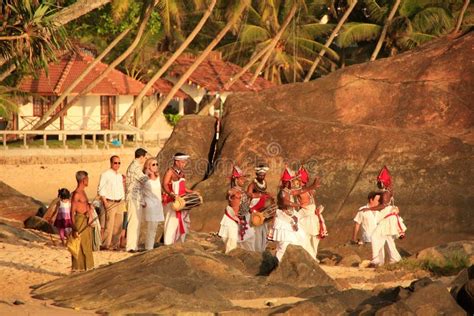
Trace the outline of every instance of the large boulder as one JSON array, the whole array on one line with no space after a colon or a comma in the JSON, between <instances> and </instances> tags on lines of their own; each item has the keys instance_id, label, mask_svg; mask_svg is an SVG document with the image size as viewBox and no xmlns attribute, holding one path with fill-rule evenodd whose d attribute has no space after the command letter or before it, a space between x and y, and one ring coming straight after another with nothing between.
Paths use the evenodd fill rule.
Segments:
<instances>
[{"instance_id":1,"label":"large boulder","mask_svg":"<svg viewBox=\"0 0 474 316\"><path fill-rule=\"evenodd\" d=\"M164 147L159 153L157 157L159 163L160 173L164 174L168 167L172 165L173 161L172 157L177 152L183 152L191 156L185 170L187 185L190 187L203 180L208 169L208 164L210 152L215 134L216 121L214 118L194 115L185 115L178 123L170 137L167 141Z\"/></svg>"},{"instance_id":2,"label":"large boulder","mask_svg":"<svg viewBox=\"0 0 474 316\"><path fill-rule=\"evenodd\" d=\"M345 68L313 82L281 86L256 93L233 94L227 99L222 125L222 132L216 149L217 157L212 174L195 187L203 193L205 204L192 211L192 228L199 231L217 231L226 203L225 197L232 165L236 162L249 174L258 162L265 161L271 168L267 176L269 191L276 195L280 175L286 163L295 167L304 161L312 176L322 176L321 186L317 191L318 202L326 206L325 216L330 236L321 242L322 247L343 243L351 236L352 219L357 209L366 203L367 192L376 189L375 178L383 165L387 165L393 176L396 202L408 227L407 238L396 243L411 252L438 244L470 238L474 232L474 219L471 215L474 201L474 171L472 125L474 116L472 110L474 66L471 49L474 42L474 34L470 33L455 40L443 39L404 54L374 62ZM179 136L183 139L202 134L198 129ZM164 148L171 152L179 148L170 143Z\"/></svg>"},{"instance_id":3,"label":"large boulder","mask_svg":"<svg viewBox=\"0 0 474 316\"><path fill-rule=\"evenodd\" d=\"M113 264L82 273L74 274L38 287L33 293L36 298L53 299L58 305L72 308L93 309L106 313L119 314L151 313L170 314L181 312L222 312L240 309L232 305L231 300L246 300L260 298L296 296L301 291L303 286L286 282L275 282L263 276L257 276L251 266L261 264L262 260L255 257L245 260L245 252L235 252L230 256L204 249L200 242L192 240L185 243L159 248L134 256Z\"/></svg>"},{"instance_id":4,"label":"large boulder","mask_svg":"<svg viewBox=\"0 0 474 316\"><path fill-rule=\"evenodd\" d=\"M39 208L44 206L41 202L37 201L30 197L22 194L16 190L4 183L5 182L0 181L0 217L21 221L22 222L31 216L35 216Z\"/></svg>"},{"instance_id":5,"label":"large boulder","mask_svg":"<svg viewBox=\"0 0 474 316\"><path fill-rule=\"evenodd\" d=\"M269 280L275 282L289 283L301 287L324 286L330 286L336 288L340 288L340 285L322 270L319 265L309 254L309 253L299 246L289 245L286 250L279 265L269 276Z\"/></svg>"},{"instance_id":6,"label":"large boulder","mask_svg":"<svg viewBox=\"0 0 474 316\"><path fill-rule=\"evenodd\" d=\"M436 263L441 266L448 264L452 264L454 260L460 260L464 259L468 265L474 264L474 240L464 240L460 241L447 243L424 249L420 251L416 254L416 258L419 260L431 261Z\"/></svg>"},{"instance_id":7,"label":"large boulder","mask_svg":"<svg viewBox=\"0 0 474 316\"><path fill-rule=\"evenodd\" d=\"M395 303L381 309L377 311L376 315L408 315L406 314L421 315L465 315L465 313L462 309L451 296L444 285L438 281L434 282L429 279L422 279L414 282L407 289L398 289L400 291Z\"/></svg>"}]
</instances>

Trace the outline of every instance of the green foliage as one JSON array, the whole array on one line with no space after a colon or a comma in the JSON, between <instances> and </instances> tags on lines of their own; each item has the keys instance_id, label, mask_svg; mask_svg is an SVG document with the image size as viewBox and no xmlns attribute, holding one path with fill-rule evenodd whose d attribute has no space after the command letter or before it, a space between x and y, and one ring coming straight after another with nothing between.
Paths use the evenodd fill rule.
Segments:
<instances>
[{"instance_id":1,"label":"green foliage","mask_svg":"<svg viewBox=\"0 0 474 316\"><path fill-rule=\"evenodd\" d=\"M176 126L179 121L182 117L182 115L178 114L169 113L165 113L164 115L168 123L172 126Z\"/></svg>"},{"instance_id":2,"label":"green foliage","mask_svg":"<svg viewBox=\"0 0 474 316\"><path fill-rule=\"evenodd\" d=\"M3 13L0 30L0 60L4 59L6 67L13 64L19 69L26 71L33 71L36 69L46 68L48 63L56 58L56 50L69 48L69 43L64 28L56 24L53 16L58 10L46 1L42 3L30 0L7 0L2 2L1 7Z\"/></svg>"},{"instance_id":3,"label":"green foliage","mask_svg":"<svg viewBox=\"0 0 474 316\"><path fill-rule=\"evenodd\" d=\"M359 42L375 40L379 37L382 29L381 25L366 23L359 23L353 22L344 24L341 33L337 38L336 42L339 47L344 48L354 45Z\"/></svg>"},{"instance_id":4,"label":"green foliage","mask_svg":"<svg viewBox=\"0 0 474 316\"><path fill-rule=\"evenodd\" d=\"M420 260L413 258L406 258L395 264L387 265L385 269L390 270L403 269L412 271L421 270L419 269L425 270L435 275L440 276L446 276L455 275L470 265L469 258L464 252L458 251L451 251L445 255L444 260L436 259L428 259Z\"/></svg>"}]
</instances>

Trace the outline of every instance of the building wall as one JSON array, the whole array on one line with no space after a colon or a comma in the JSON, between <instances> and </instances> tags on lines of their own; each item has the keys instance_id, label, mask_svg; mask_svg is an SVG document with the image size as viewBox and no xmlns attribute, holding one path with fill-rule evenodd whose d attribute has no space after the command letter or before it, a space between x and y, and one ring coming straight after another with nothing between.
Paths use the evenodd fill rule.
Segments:
<instances>
[{"instance_id":1,"label":"building wall","mask_svg":"<svg viewBox=\"0 0 474 316\"><path fill-rule=\"evenodd\" d=\"M88 95L80 99L78 103L71 107L64 118L64 130L100 130L100 96L96 95ZM28 102L19 106L19 129L31 129L32 125L40 119L37 117L33 117L33 109L32 98L30 98ZM116 103L116 121L122 116L133 102L134 97L129 95L124 96L117 96ZM58 117L46 130L60 130L60 120Z\"/></svg>"}]
</instances>

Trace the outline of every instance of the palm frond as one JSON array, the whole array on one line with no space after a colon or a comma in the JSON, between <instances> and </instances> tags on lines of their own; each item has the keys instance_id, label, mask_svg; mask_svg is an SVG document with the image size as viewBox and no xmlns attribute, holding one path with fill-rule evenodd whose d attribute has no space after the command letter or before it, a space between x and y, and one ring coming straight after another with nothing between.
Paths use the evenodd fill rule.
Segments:
<instances>
[{"instance_id":1,"label":"palm frond","mask_svg":"<svg viewBox=\"0 0 474 316\"><path fill-rule=\"evenodd\" d=\"M375 1L377 0L364 0L365 5L367 10L368 18L369 20L374 22L380 24L384 23L389 11L389 8L386 6L381 6Z\"/></svg>"},{"instance_id":2,"label":"palm frond","mask_svg":"<svg viewBox=\"0 0 474 316\"><path fill-rule=\"evenodd\" d=\"M244 43L253 43L260 42L267 39L271 37L271 36L266 29L259 26L246 24L248 25L244 25L241 31L239 36L240 36L239 40Z\"/></svg>"},{"instance_id":3,"label":"palm frond","mask_svg":"<svg viewBox=\"0 0 474 316\"><path fill-rule=\"evenodd\" d=\"M313 39L318 37L322 37L327 35L331 33L335 26L332 24L330 24L308 23L310 24L305 24L297 27L296 33L297 32L299 36L300 36Z\"/></svg>"},{"instance_id":4,"label":"palm frond","mask_svg":"<svg viewBox=\"0 0 474 316\"><path fill-rule=\"evenodd\" d=\"M343 27L336 40L337 45L342 48L348 47L362 41L370 41L375 39L379 37L382 29L381 25L366 23L362 23L352 22L350 23L346 23Z\"/></svg>"},{"instance_id":5,"label":"palm frond","mask_svg":"<svg viewBox=\"0 0 474 316\"><path fill-rule=\"evenodd\" d=\"M436 36L428 34L416 32L412 32L410 35L402 37L397 40L397 45L404 50L407 50L412 49L424 43L436 38Z\"/></svg>"},{"instance_id":6,"label":"palm frond","mask_svg":"<svg viewBox=\"0 0 474 316\"><path fill-rule=\"evenodd\" d=\"M445 34L452 29L455 22L455 20L444 8L436 7L429 7L419 12L413 17L412 22L413 30L415 31L437 35Z\"/></svg>"},{"instance_id":7,"label":"palm frond","mask_svg":"<svg viewBox=\"0 0 474 316\"><path fill-rule=\"evenodd\" d=\"M325 49L327 54L333 59L335 60L339 60L339 56L337 52L330 48L325 48L325 46L317 41L309 40L305 38L296 38L297 47L300 48L305 48L310 50L314 52L318 52L322 50L323 49Z\"/></svg>"}]
</instances>

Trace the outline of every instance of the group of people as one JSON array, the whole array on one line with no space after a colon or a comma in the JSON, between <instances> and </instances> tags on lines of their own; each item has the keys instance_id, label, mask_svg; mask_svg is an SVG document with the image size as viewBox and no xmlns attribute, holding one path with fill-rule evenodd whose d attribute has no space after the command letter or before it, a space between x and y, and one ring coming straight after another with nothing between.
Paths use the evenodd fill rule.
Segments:
<instances>
[{"instance_id":1,"label":"group of people","mask_svg":"<svg viewBox=\"0 0 474 316\"><path fill-rule=\"evenodd\" d=\"M85 191L89 181L87 171L76 172L77 188L71 193L66 189L59 189L54 225L58 228L62 242L69 236L80 237L80 250L72 259L72 270L88 270L94 267L93 255L94 243L102 250L118 250L125 246L125 250L133 253L141 250L138 246L142 223L146 224L145 250L154 249L158 224L164 222L163 242L167 246L179 241L184 242L190 227L189 210L176 208L175 201L195 192L187 188L184 169L190 156L178 152L173 157L173 164L165 173L161 182L157 159L149 157L145 149L140 148L135 151L135 158L123 176L119 171L121 161L119 156L110 156L110 168L101 174L96 199L100 205L98 213L89 201ZM230 178L230 188L227 193L227 203L220 225L218 234L224 241L226 253L238 247L251 251L264 252L269 241L277 242L276 257L280 262L289 244L302 246L316 262L319 242L329 234L322 214L325 207L316 203L315 190L321 185L317 177L310 183L309 174L303 165L296 172L285 166L276 198L269 193L265 179L269 168L263 164L255 167L255 178L244 188L248 176L238 166L234 166ZM353 243L359 243L356 239L361 226L363 242L371 242L373 255L371 266L383 265L385 259L384 246L388 245L390 262L396 262L401 259L394 242L395 238L404 238L406 228L394 203L391 179L388 169L384 167L378 177L379 192L371 192L368 197L368 204L360 208L354 220Z\"/></svg>"},{"instance_id":2,"label":"group of people","mask_svg":"<svg viewBox=\"0 0 474 316\"><path fill-rule=\"evenodd\" d=\"M280 186L275 200L267 190L265 179L269 167L262 165L255 168L256 176L245 190L244 186L247 176L238 166L234 166L230 180L230 188L227 193L228 203L221 221L219 233L225 244L226 253L238 247L257 252L262 252L266 249L267 241L273 241L277 242L276 253L277 258L280 262L289 244L302 246L316 262L320 262L317 258L318 248L320 240L328 236L327 228L322 214L324 207L316 203L315 189L319 187L319 181L317 177L310 185L309 174L306 169L302 166L295 172L286 167L280 179ZM369 193L368 204L360 208L355 218L355 225L352 242L357 244L356 237L362 225L364 242L371 242L373 255L370 266L376 266L383 265L385 261L385 245L388 246L390 264L400 261L401 257L396 248L395 243L396 238L404 238L406 229L403 219L399 215L399 209L394 204L392 182L389 170L385 166L377 177L379 187L382 191Z\"/></svg>"},{"instance_id":3,"label":"group of people","mask_svg":"<svg viewBox=\"0 0 474 316\"><path fill-rule=\"evenodd\" d=\"M157 158L150 158L146 150L140 148L135 151L135 157L124 175L119 172L121 161L119 156L115 155L110 158L110 168L101 174L95 201L100 205L97 211L93 203L89 203L85 190L89 183L88 173L83 170L76 172L77 188L71 193L66 189L59 189L54 213L51 217L51 222L57 227L63 244L69 235L75 238L80 235L80 246L78 254L72 257L72 270L87 270L94 267L93 254L94 242L97 238L101 250L120 250L124 245L126 251L133 253L141 250L138 246L142 221L146 224L145 250L153 249L155 242L158 224L164 221L164 245L170 245L179 240L183 241L190 225L189 212L176 210L171 207L172 203L177 196L182 196L193 191L186 188L184 172L183 171L189 156L183 153L176 153L173 158L175 163L165 172L162 183L159 174Z\"/></svg>"},{"instance_id":4,"label":"group of people","mask_svg":"<svg viewBox=\"0 0 474 316\"><path fill-rule=\"evenodd\" d=\"M324 208L316 205L315 190L320 185L317 178L309 185L309 173L302 167L296 172L286 167L282 175L279 190L275 199L268 191L265 179L268 167L264 165L260 165L255 168L256 176L246 189L244 186L247 176L238 166L234 166L230 180L231 184L227 194L228 203L221 221L219 233L225 244L226 254L239 246L250 251L263 252L266 248L268 240L277 242L276 257L280 262L286 249L290 244L302 246L311 256L314 260L318 260L317 256L319 241L328 235L322 212Z\"/></svg>"}]
</instances>

